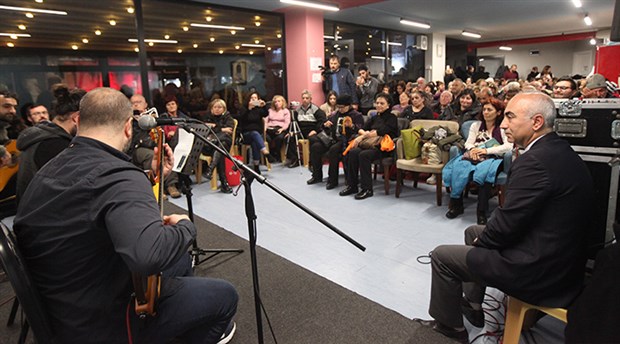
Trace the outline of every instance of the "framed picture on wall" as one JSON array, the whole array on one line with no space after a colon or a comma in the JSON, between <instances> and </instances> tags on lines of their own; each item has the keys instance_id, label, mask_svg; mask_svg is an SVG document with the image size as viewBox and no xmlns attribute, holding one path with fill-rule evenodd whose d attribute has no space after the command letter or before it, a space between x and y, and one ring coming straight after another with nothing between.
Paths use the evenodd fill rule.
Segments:
<instances>
[{"instance_id":1,"label":"framed picture on wall","mask_svg":"<svg viewBox=\"0 0 620 344\"><path fill-rule=\"evenodd\" d=\"M235 61L231 62L231 71L232 79L234 84L245 84L247 83L248 75L248 66L246 61Z\"/></svg>"}]
</instances>

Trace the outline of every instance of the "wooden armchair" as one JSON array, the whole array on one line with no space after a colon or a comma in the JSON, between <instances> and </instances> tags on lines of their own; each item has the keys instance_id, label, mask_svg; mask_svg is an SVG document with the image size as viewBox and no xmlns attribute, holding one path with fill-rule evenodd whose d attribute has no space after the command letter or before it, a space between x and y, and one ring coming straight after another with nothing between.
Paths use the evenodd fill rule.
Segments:
<instances>
[{"instance_id":1,"label":"wooden armchair","mask_svg":"<svg viewBox=\"0 0 620 344\"><path fill-rule=\"evenodd\" d=\"M202 168L203 162L206 162L208 166L212 160L212 156L200 154L200 155L196 170L196 175L195 179L197 184L200 184L202 180ZM234 123L233 128L232 139L232 143L230 151L231 155L237 155L236 138L236 134L238 123L237 119L233 119ZM217 188L217 172L215 169L212 174L211 181L211 189L216 190Z\"/></svg>"},{"instance_id":2,"label":"wooden armchair","mask_svg":"<svg viewBox=\"0 0 620 344\"><path fill-rule=\"evenodd\" d=\"M402 139L396 142L397 157L396 164L396 177L397 179L395 195L398 198L401 192L403 183L404 173L409 171L414 173L414 187L417 187L419 173L428 173L435 174L437 179L436 188L436 202L439 207L442 203L442 169L449 160L449 152L442 150L442 162L439 164L424 164L420 157L408 160L404 158L404 149ZM450 132L455 133L459 131L459 123L452 121L428 120L411 120L410 128L421 125L426 129L436 126L443 126L448 128Z\"/></svg>"}]
</instances>

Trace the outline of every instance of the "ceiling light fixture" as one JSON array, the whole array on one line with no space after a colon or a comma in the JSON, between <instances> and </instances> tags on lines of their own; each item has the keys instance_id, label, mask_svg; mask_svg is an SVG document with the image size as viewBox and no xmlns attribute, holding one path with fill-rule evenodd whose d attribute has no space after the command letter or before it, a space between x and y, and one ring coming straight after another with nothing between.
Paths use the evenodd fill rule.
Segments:
<instances>
[{"instance_id":1,"label":"ceiling light fixture","mask_svg":"<svg viewBox=\"0 0 620 344\"><path fill-rule=\"evenodd\" d=\"M260 42L258 39L254 41L255 44L259 44Z\"/></svg>"},{"instance_id":2,"label":"ceiling light fixture","mask_svg":"<svg viewBox=\"0 0 620 344\"><path fill-rule=\"evenodd\" d=\"M183 52L183 50L182 49L178 49L177 51L179 54Z\"/></svg>"},{"instance_id":3,"label":"ceiling light fixture","mask_svg":"<svg viewBox=\"0 0 620 344\"><path fill-rule=\"evenodd\" d=\"M463 37L464 36L475 38L481 38L481 35L477 33L463 30L462 33Z\"/></svg>"},{"instance_id":4,"label":"ceiling light fixture","mask_svg":"<svg viewBox=\"0 0 620 344\"><path fill-rule=\"evenodd\" d=\"M188 30L189 32L189 27L185 26L182 27L183 31L187 32Z\"/></svg>"},{"instance_id":5,"label":"ceiling light fixture","mask_svg":"<svg viewBox=\"0 0 620 344\"><path fill-rule=\"evenodd\" d=\"M223 54L224 52L224 50L219 50L219 54Z\"/></svg>"},{"instance_id":6,"label":"ceiling light fixture","mask_svg":"<svg viewBox=\"0 0 620 344\"><path fill-rule=\"evenodd\" d=\"M35 17L34 16L32 13L28 12L26 13L25 14L26 17L31 19Z\"/></svg>"},{"instance_id":7,"label":"ceiling light fixture","mask_svg":"<svg viewBox=\"0 0 620 344\"><path fill-rule=\"evenodd\" d=\"M245 30L245 28L244 27L234 26L216 25L206 24L192 23L189 25L194 27L209 28L215 29L232 30Z\"/></svg>"},{"instance_id":8,"label":"ceiling light fixture","mask_svg":"<svg viewBox=\"0 0 620 344\"><path fill-rule=\"evenodd\" d=\"M580 0L572 0L573 3L576 8L581 8L582 6L582 4Z\"/></svg>"},{"instance_id":9,"label":"ceiling light fixture","mask_svg":"<svg viewBox=\"0 0 620 344\"><path fill-rule=\"evenodd\" d=\"M193 46L193 48L198 48L198 44L194 43Z\"/></svg>"},{"instance_id":10,"label":"ceiling light fixture","mask_svg":"<svg viewBox=\"0 0 620 344\"><path fill-rule=\"evenodd\" d=\"M283 36L279 33L275 36L277 36L277 38L281 38Z\"/></svg>"},{"instance_id":11,"label":"ceiling light fixture","mask_svg":"<svg viewBox=\"0 0 620 344\"><path fill-rule=\"evenodd\" d=\"M7 10L14 11L27 12L32 14L33 13L53 14L58 15L67 15L67 12L63 11L52 10L42 9L38 9L19 7L0 5L0 10Z\"/></svg>"},{"instance_id":12,"label":"ceiling light fixture","mask_svg":"<svg viewBox=\"0 0 620 344\"><path fill-rule=\"evenodd\" d=\"M332 40L336 38L338 39L342 39L344 37L340 36L336 36L336 37L329 35L324 35L323 38L326 39L332 39Z\"/></svg>"},{"instance_id":13,"label":"ceiling light fixture","mask_svg":"<svg viewBox=\"0 0 620 344\"><path fill-rule=\"evenodd\" d=\"M21 24L19 26L18 24L18 29L22 30L26 30L27 29L25 25Z\"/></svg>"},{"instance_id":14,"label":"ceiling light fixture","mask_svg":"<svg viewBox=\"0 0 620 344\"><path fill-rule=\"evenodd\" d=\"M32 36L30 34L18 33L0 33L0 36L10 37L14 39L18 38L19 37L24 37L28 38Z\"/></svg>"},{"instance_id":15,"label":"ceiling light fixture","mask_svg":"<svg viewBox=\"0 0 620 344\"><path fill-rule=\"evenodd\" d=\"M11 48L13 48L15 46L13 42L7 42L7 46Z\"/></svg>"},{"instance_id":16,"label":"ceiling light fixture","mask_svg":"<svg viewBox=\"0 0 620 344\"><path fill-rule=\"evenodd\" d=\"M597 42L595 38L591 38L589 42L591 45L596 45Z\"/></svg>"},{"instance_id":17,"label":"ceiling light fixture","mask_svg":"<svg viewBox=\"0 0 620 344\"><path fill-rule=\"evenodd\" d=\"M73 45L70 47L74 50L78 50L78 46L74 44L75 45Z\"/></svg>"},{"instance_id":18,"label":"ceiling light fixture","mask_svg":"<svg viewBox=\"0 0 620 344\"><path fill-rule=\"evenodd\" d=\"M231 35L235 35L236 33L236 31L234 30L232 30L230 31Z\"/></svg>"},{"instance_id":19,"label":"ceiling light fixture","mask_svg":"<svg viewBox=\"0 0 620 344\"><path fill-rule=\"evenodd\" d=\"M210 42L214 42L215 40L215 38L213 37L211 37L209 38Z\"/></svg>"},{"instance_id":20,"label":"ceiling light fixture","mask_svg":"<svg viewBox=\"0 0 620 344\"><path fill-rule=\"evenodd\" d=\"M90 42L89 41L87 38L83 38L82 41L85 45L86 44Z\"/></svg>"},{"instance_id":21,"label":"ceiling light fixture","mask_svg":"<svg viewBox=\"0 0 620 344\"><path fill-rule=\"evenodd\" d=\"M154 42L148 42L148 45L152 47L153 45L154 47Z\"/></svg>"},{"instance_id":22,"label":"ceiling light fixture","mask_svg":"<svg viewBox=\"0 0 620 344\"><path fill-rule=\"evenodd\" d=\"M176 40L171 40L153 39L145 39L144 42L147 43L162 43L175 44L179 42ZM138 39L130 39L132 38L128 39L128 42L137 43L138 41Z\"/></svg>"},{"instance_id":23,"label":"ceiling light fixture","mask_svg":"<svg viewBox=\"0 0 620 344\"><path fill-rule=\"evenodd\" d=\"M249 54L252 55L254 54L254 51L249 51Z\"/></svg>"},{"instance_id":24,"label":"ceiling light fixture","mask_svg":"<svg viewBox=\"0 0 620 344\"><path fill-rule=\"evenodd\" d=\"M43 0L35 0L35 2L39 3L43 3Z\"/></svg>"},{"instance_id":25,"label":"ceiling light fixture","mask_svg":"<svg viewBox=\"0 0 620 344\"><path fill-rule=\"evenodd\" d=\"M212 17L210 16L208 16L205 18L207 22L211 22L212 21Z\"/></svg>"},{"instance_id":26,"label":"ceiling light fixture","mask_svg":"<svg viewBox=\"0 0 620 344\"><path fill-rule=\"evenodd\" d=\"M271 47L267 47L267 50L270 51L273 49Z\"/></svg>"},{"instance_id":27,"label":"ceiling light fixture","mask_svg":"<svg viewBox=\"0 0 620 344\"><path fill-rule=\"evenodd\" d=\"M261 26L261 22L260 21L256 21L255 24L258 28L259 27Z\"/></svg>"},{"instance_id":28,"label":"ceiling light fixture","mask_svg":"<svg viewBox=\"0 0 620 344\"><path fill-rule=\"evenodd\" d=\"M117 24L115 20L110 20L109 23L111 26L115 26Z\"/></svg>"},{"instance_id":29,"label":"ceiling light fixture","mask_svg":"<svg viewBox=\"0 0 620 344\"><path fill-rule=\"evenodd\" d=\"M508 51L512 51L512 47L506 46L501 46L500 45L499 50Z\"/></svg>"},{"instance_id":30,"label":"ceiling light fixture","mask_svg":"<svg viewBox=\"0 0 620 344\"><path fill-rule=\"evenodd\" d=\"M133 14L135 11L136 10L132 7L129 7L126 9L128 13Z\"/></svg>"},{"instance_id":31,"label":"ceiling light fixture","mask_svg":"<svg viewBox=\"0 0 620 344\"><path fill-rule=\"evenodd\" d=\"M166 34L165 36L164 34L164 39L169 40L170 39L170 35Z\"/></svg>"},{"instance_id":32,"label":"ceiling light fixture","mask_svg":"<svg viewBox=\"0 0 620 344\"><path fill-rule=\"evenodd\" d=\"M97 35L98 36L102 34L102 32L101 31L97 29L97 30L94 31L95 35Z\"/></svg>"},{"instance_id":33,"label":"ceiling light fixture","mask_svg":"<svg viewBox=\"0 0 620 344\"><path fill-rule=\"evenodd\" d=\"M584 16L584 21L587 26L591 26L593 24L592 20L586 12L585 18Z\"/></svg>"},{"instance_id":34,"label":"ceiling light fixture","mask_svg":"<svg viewBox=\"0 0 620 344\"><path fill-rule=\"evenodd\" d=\"M387 58L384 56L372 56L369 58L373 59L377 59L384 60Z\"/></svg>"},{"instance_id":35,"label":"ceiling light fixture","mask_svg":"<svg viewBox=\"0 0 620 344\"><path fill-rule=\"evenodd\" d=\"M134 50L137 54L139 52L139 48L137 47L135 47Z\"/></svg>"},{"instance_id":36,"label":"ceiling light fixture","mask_svg":"<svg viewBox=\"0 0 620 344\"><path fill-rule=\"evenodd\" d=\"M389 42L386 44L390 45L395 46L402 46L402 43L394 42ZM387 42L385 41L381 41L382 44L384 44Z\"/></svg>"},{"instance_id":37,"label":"ceiling light fixture","mask_svg":"<svg viewBox=\"0 0 620 344\"><path fill-rule=\"evenodd\" d=\"M339 7L333 5L329 5L320 3L306 1L294 0L280 0L281 3L286 3L288 4L300 6L313 8L336 12L339 11Z\"/></svg>"},{"instance_id":38,"label":"ceiling light fixture","mask_svg":"<svg viewBox=\"0 0 620 344\"><path fill-rule=\"evenodd\" d=\"M237 50L241 48L240 47L239 45L235 45L235 49Z\"/></svg>"},{"instance_id":39,"label":"ceiling light fixture","mask_svg":"<svg viewBox=\"0 0 620 344\"><path fill-rule=\"evenodd\" d=\"M409 20L401 18L400 21L401 24L406 25L417 27L425 29L430 29L431 26L428 24L420 22Z\"/></svg>"},{"instance_id":40,"label":"ceiling light fixture","mask_svg":"<svg viewBox=\"0 0 620 344\"><path fill-rule=\"evenodd\" d=\"M263 44L244 44L246 43L240 45L244 47L250 47L263 48L266 46Z\"/></svg>"}]
</instances>

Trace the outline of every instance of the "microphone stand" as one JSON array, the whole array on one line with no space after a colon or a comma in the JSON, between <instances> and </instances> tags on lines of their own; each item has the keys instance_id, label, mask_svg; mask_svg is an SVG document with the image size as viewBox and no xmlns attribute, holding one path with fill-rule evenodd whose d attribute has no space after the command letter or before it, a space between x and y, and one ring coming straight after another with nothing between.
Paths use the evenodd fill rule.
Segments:
<instances>
[{"instance_id":1,"label":"microphone stand","mask_svg":"<svg viewBox=\"0 0 620 344\"><path fill-rule=\"evenodd\" d=\"M245 194L245 210L248 226L253 286L258 342L260 344L264 344L261 310L261 304L256 253L256 237L257 231L255 206L252 194L251 185L254 180L266 186L312 217L319 222L362 251L366 251L366 248L330 223L322 217L276 186L263 176L257 173L247 165L232 156L225 150L211 142L198 132L192 127L179 122L178 126L210 146L232 162L237 170L242 171L242 182L244 186Z\"/></svg>"}]
</instances>

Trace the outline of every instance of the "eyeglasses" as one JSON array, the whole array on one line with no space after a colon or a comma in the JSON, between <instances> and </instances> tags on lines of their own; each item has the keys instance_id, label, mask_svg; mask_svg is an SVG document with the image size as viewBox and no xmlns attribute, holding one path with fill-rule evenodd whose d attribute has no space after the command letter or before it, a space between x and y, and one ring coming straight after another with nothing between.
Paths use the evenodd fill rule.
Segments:
<instances>
[{"instance_id":1,"label":"eyeglasses","mask_svg":"<svg viewBox=\"0 0 620 344\"><path fill-rule=\"evenodd\" d=\"M559 89L564 91L565 90L570 89L570 87L568 86L553 86L554 91L555 89Z\"/></svg>"}]
</instances>

